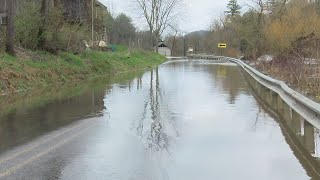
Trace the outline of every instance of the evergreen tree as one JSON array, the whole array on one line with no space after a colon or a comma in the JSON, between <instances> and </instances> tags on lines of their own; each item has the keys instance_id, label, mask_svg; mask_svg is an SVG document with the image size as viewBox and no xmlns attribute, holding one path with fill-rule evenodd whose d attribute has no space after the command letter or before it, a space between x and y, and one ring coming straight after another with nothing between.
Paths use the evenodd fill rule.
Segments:
<instances>
[{"instance_id":1,"label":"evergreen tree","mask_svg":"<svg viewBox=\"0 0 320 180\"><path fill-rule=\"evenodd\" d=\"M115 18L114 23L114 27L115 31L113 33L113 39L117 44L121 44L126 45L128 44L131 39L132 41L135 36L136 29L135 28L130 17L129 17L123 13L121 13Z\"/></svg>"},{"instance_id":2,"label":"evergreen tree","mask_svg":"<svg viewBox=\"0 0 320 180\"><path fill-rule=\"evenodd\" d=\"M232 16L231 17L237 16L236 15L240 14L240 11L241 7L237 2L237 0L230 0L227 6L227 8L229 9L228 13Z\"/></svg>"}]
</instances>

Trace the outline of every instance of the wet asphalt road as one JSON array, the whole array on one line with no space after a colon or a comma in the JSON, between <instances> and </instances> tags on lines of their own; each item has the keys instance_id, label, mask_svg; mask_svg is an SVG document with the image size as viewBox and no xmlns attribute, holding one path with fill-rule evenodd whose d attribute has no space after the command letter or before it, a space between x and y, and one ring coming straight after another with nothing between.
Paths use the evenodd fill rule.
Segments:
<instances>
[{"instance_id":1,"label":"wet asphalt road","mask_svg":"<svg viewBox=\"0 0 320 180\"><path fill-rule=\"evenodd\" d=\"M98 90L90 89L99 85L90 85L88 90L76 96L70 95L37 107L26 109L19 109L12 114L1 117L0 134L3 140L0 144L0 179L45 180L57 179L70 180L76 179L115 180L190 180L198 179L205 180L219 179L260 180L291 180L310 179L310 173L300 159L296 157L276 118L270 115L257 101L243 76L237 67L233 66L216 65L202 61L182 61L167 63L151 71L120 80L100 84Z\"/></svg>"}]
</instances>

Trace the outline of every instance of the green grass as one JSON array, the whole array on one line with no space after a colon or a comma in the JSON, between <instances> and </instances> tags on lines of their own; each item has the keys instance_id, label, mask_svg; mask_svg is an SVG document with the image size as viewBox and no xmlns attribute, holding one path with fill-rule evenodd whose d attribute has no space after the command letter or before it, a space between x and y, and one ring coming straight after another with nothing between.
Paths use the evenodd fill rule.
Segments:
<instances>
[{"instance_id":1,"label":"green grass","mask_svg":"<svg viewBox=\"0 0 320 180\"><path fill-rule=\"evenodd\" d=\"M92 78L100 77L117 74L123 72L149 68L160 64L165 61L165 57L155 53L146 51L137 51L129 52L125 46L118 46L116 52L108 52L90 51L77 55L63 52L58 55L54 55L44 52L33 52L23 53L23 55L18 55L18 57L13 57L6 54L0 54L0 94L18 91L23 91L36 88L47 87L52 85L70 83Z\"/></svg>"}]
</instances>

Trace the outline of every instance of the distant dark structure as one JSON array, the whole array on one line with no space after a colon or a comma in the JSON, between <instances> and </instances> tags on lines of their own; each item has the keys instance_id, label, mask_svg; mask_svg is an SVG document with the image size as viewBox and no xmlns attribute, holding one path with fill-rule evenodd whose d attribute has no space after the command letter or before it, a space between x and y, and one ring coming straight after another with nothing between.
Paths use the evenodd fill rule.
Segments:
<instances>
[{"instance_id":1,"label":"distant dark structure","mask_svg":"<svg viewBox=\"0 0 320 180\"><path fill-rule=\"evenodd\" d=\"M0 25L6 24L6 9L7 5L6 4L7 0L0 0Z\"/></svg>"},{"instance_id":2,"label":"distant dark structure","mask_svg":"<svg viewBox=\"0 0 320 180\"><path fill-rule=\"evenodd\" d=\"M94 12L92 13L92 1L90 0L46 0L48 4L47 4L49 8L56 7L60 5L61 5L63 9L65 19L71 23L87 23L89 24L91 22L92 14L95 16L94 18L99 18L99 14L102 14L99 12L107 11L107 7L104 5L98 0L94 0ZM0 24L5 24L6 22L6 5L8 0L0 0ZM17 11L22 8L24 7L25 3L34 3L39 5L40 6L42 2L42 0L16 0L16 4L15 8Z\"/></svg>"},{"instance_id":3,"label":"distant dark structure","mask_svg":"<svg viewBox=\"0 0 320 180\"><path fill-rule=\"evenodd\" d=\"M90 17L91 7L91 3L86 0L61 0L61 5L63 6L64 10L64 16L68 21L76 23L82 23L88 21L89 17Z\"/></svg>"},{"instance_id":4,"label":"distant dark structure","mask_svg":"<svg viewBox=\"0 0 320 180\"><path fill-rule=\"evenodd\" d=\"M101 15L103 11L108 11L107 7L97 0L94 0L94 11L92 14L92 1L90 0L60 0L61 5L64 9L64 15L66 19L70 22L81 23L87 22L91 22L92 15L93 13L94 18L100 18Z\"/></svg>"}]
</instances>

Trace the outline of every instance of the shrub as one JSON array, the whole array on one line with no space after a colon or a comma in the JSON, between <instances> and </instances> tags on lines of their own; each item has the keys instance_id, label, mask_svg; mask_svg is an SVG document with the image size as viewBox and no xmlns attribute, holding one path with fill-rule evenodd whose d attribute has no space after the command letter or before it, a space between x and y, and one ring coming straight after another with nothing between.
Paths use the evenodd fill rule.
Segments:
<instances>
[{"instance_id":1,"label":"shrub","mask_svg":"<svg viewBox=\"0 0 320 180\"><path fill-rule=\"evenodd\" d=\"M40 25L41 23L41 17L39 11L40 7L37 5L33 3L27 3L24 8L20 10L17 14L15 19L16 33L16 40L22 47L32 49L36 49L39 40L38 38Z\"/></svg>"}]
</instances>

